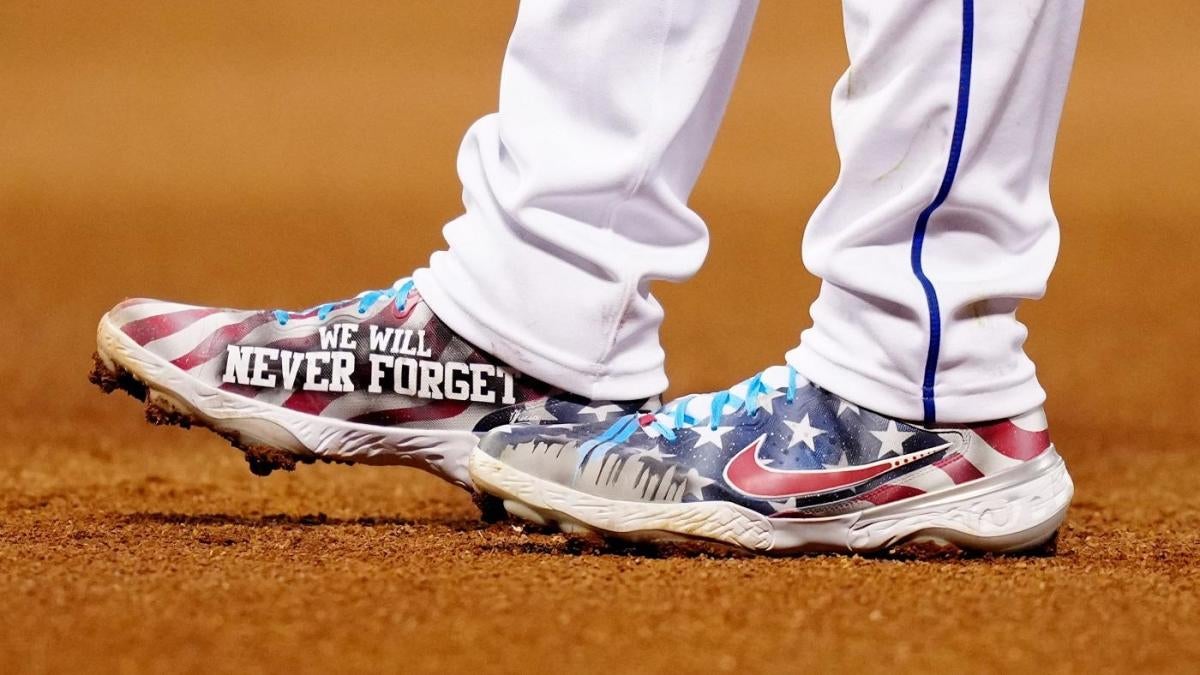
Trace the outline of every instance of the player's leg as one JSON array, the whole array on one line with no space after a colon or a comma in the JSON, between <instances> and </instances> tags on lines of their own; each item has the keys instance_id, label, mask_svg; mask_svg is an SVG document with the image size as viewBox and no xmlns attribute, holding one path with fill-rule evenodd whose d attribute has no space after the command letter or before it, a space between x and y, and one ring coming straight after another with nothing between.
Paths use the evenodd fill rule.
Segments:
<instances>
[{"instance_id":1,"label":"player's leg","mask_svg":"<svg viewBox=\"0 0 1200 675\"><path fill-rule=\"evenodd\" d=\"M998 552L1029 550L1051 542L1072 495L1072 483L1049 438L1032 365L1020 349L1026 332L1013 316L1018 299L1040 295L1057 249L1056 225L1047 194L1050 158L1080 20L1081 2L1066 0L980 3L964 0L909 2L847 1L844 7L851 65L835 91L834 119L843 168L837 184L815 215L806 238L805 261L825 282L813 312L815 323L789 357L791 365L773 367L725 392L680 398L655 414L630 415L614 424L497 429L487 436L470 464L476 483L523 516L635 538L678 536L718 541L760 551L875 551L911 541Z\"/></svg>"},{"instance_id":2,"label":"player's leg","mask_svg":"<svg viewBox=\"0 0 1200 675\"><path fill-rule=\"evenodd\" d=\"M709 241L704 223L686 202L711 147L748 38L756 3L728 1L569 2L556 0L523 3L505 61L499 112L477 122L467 134L458 160L467 212L444 228L449 250L434 254L428 269L416 272L416 284L438 314L465 337L529 373L585 396L608 398L644 397L661 392L667 386L658 334L663 310L648 290L651 279L684 280L700 268Z\"/></svg>"},{"instance_id":3,"label":"player's leg","mask_svg":"<svg viewBox=\"0 0 1200 675\"><path fill-rule=\"evenodd\" d=\"M1041 297L1059 248L1058 228L1049 193L1049 176L1055 138L1077 40L1083 0L975 3L961 0L895 3L848 0L844 8L851 65L837 84L833 98L834 127L842 166L838 181L812 217L805 234L804 261L824 282L812 309L813 325L787 359L805 376L836 393L891 416L942 422L968 422L1012 416L1040 406L1045 398L1023 346L1027 331L1014 314L1021 299Z\"/></svg>"},{"instance_id":4,"label":"player's leg","mask_svg":"<svg viewBox=\"0 0 1200 675\"><path fill-rule=\"evenodd\" d=\"M602 420L639 409L666 386L658 337L661 309L647 291L650 278L686 278L701 264L708 243L704 224L685 204L719 124L748 34L755 3L656 0L625 3L587 3L543 0L522 4L503 68L500 113L484 118L468 132L459 161L468 213L445 228L450 250L434 256L430 267L387 288L300 312L227 310L148 300L122 302L100 320L95 382L108 391L121 387L146 399L150 421L212 427L244 451L258 474L312 460L419 466L469 488L465 462L481 433L500 424Z\"/></svg>"}]
</instances>

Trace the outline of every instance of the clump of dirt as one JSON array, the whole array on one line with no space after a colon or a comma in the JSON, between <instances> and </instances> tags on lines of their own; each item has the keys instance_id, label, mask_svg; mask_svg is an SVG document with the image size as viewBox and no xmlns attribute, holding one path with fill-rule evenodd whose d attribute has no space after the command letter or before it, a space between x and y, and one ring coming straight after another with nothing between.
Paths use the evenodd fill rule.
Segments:
<instances>
[{"instance_id":1,"label":"clump of dirt","mask_svg":"<svg viewBox=\"0 0 1200 675\"><path fill-rule=\"evenodd\" d=\"M177 411L165 408L148 401L145 407L145 416L148 422L157 426L163 426L172 425L187 429L191 428L192 422L190 417Z\"/></svg>"},{"instance_id":2,"label":"clump of dirt","mask_svg":"<svg viewBox=\"0 0 1200 675\"><path fill-rule=\"evenodd\" d=\"M141 401L146 399L147 389L143 383L138 380L128 371L119 367L114 370L108 367L96 352L92 355L93 367L89 374L89 381L100 388L106 395L118 389L125 390L128 394Z\"/></svg>"},{"instance_id":3,"label":"clump of dirt","mask_svg":"<svg viewBox=\"0 0 1200 675\"><path fill-rule=\"evenodd\" d=\"M314 464L319 458L322 462L351 465L355 462L297 453L288 449L247 442L236 432L218 428L198 414L166 406L154 401L150 394L153 387L119 365L110 366L97 354L93 354L93 364L88 380L107 394L120 390L145 403L145 418L149 423L159 426L176 426L186 429L196 427L209 429L226 440L235 448L241 451L252 473L259 476L269 476L274 470L293 471L298 464Z\"/></svg>"}]
</instances>

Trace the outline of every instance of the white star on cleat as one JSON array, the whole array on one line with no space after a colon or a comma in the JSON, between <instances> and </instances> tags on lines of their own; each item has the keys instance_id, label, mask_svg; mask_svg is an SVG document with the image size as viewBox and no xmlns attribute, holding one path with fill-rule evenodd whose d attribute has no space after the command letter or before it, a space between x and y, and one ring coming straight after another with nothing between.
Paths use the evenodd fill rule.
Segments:
<instances>
[{"instance_id":1,"label":"white star on cleat","mask_svg":"<svg viewBox=\"0 0 1200 675\"><path fill-rule=\"evenodd\" d=\"M791 442L789 443L788 448L794 447L800 444L807 445L810 450L815 450L814 442L816 437L825 433L825 431L814 427L810 424L809 415L806 414L799 423L789 421L785 419L784 423L792 432Z\"/></svg>"},{"instance_id":2,"label":"white star on cleat","mask_svg":"<svg viewBox=\"0 0 1200 675\"><path fill-rule=\"evenodd\" d=\"M881 441L881 447L877 456L881 458L890 453L899 455L903 454L903 444L905 440L914 435L914 432L905 432L899 431L894 420L889 420L887 429L883 431L870 431L871 434Z\"/></svg>"},{"instance_id":3,"label":"white star on cleat","mask_svg":"<svg viewBox=\"0 0 1200 675\"><path fill-rule=\"evenodd\" d=\"M768 413L773 413L773 401L778 398L784 395L784 392L779 390L769 390L758 395L757 403L759 408L761 408Z\"/></svg>"},{"instance_id":4,"label":"white star on cleat","mask_svg":"<svg viewBox=\"0 0 1200 675\"><path fill-rule=\"evenodd\" d=\"M714 430L708 425L692 427L698 436L695 447L698 448L704 444L709 444L721 449L723 444L722 438L725 434L732 430L732 427L719 427Z\"/></svg>"},{"instance_id":5,"label":"white star on cleat","mask_svg":"<svg viewBox=\"0 0 1200 675\"><path fill-rule=\"evenodd\" d=\"M584 406L578 411L578 415L582 417L586 415L594 416L596 422L608 417L610 414L620 412L622 408L614 404L606 404L593 407L591 406Z\"/></svg>"}]
</instances>

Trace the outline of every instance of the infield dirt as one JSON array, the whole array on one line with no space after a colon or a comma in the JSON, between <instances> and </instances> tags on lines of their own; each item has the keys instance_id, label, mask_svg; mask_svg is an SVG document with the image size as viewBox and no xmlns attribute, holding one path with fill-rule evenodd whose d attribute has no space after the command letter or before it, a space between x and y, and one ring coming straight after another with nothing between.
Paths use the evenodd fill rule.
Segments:
<instances>
[{"instance_id":1,"label":"infield dirt","mask_svg":"<svg viewBox=\"0 0 1200 675\"><path fill-rule=\"evenodd\" d=\"M1186 0L1150 3L1095 3L1089 6L1055 166L1054 194L1063 229L1063 250L1047 299L1021 310L1046 389L1053 435L1077 482L1076 498L1055 557L910 561L851 557L749 558L708 551L627 549L479 521L469 496L414 470L316 465L256 478L238 453L211 434L145 425L140 405L124 396L104 397L86 381L97 318L125 296L149 295L205 304L299 308L391 283L440 247L439 226L459 210L453 155L464 129L495 105L497 72L514 9L510 3L38 3L0 3L0 594L0 672L701 671L1194 671L1200 657L1200 492L1198 411L1200 134L1197 124L1200 17ZM658 288L669 315L664 333L673 393L722 388L779 359L805 326L816 284L798 264L803 222L837 173L826 99L844 60L837 3L765 3L730 111L693 202L714 232L708 265L690 284Z\"/></svg>"}]
</instances>

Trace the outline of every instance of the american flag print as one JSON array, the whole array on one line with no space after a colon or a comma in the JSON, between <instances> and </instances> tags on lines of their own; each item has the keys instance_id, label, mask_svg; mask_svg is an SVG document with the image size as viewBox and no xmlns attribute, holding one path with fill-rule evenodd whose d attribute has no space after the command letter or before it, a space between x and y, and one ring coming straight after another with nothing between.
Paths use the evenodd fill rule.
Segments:
<instances>
[{"instance_id":1,"label":"american flag print","mask_svg":"<svg viewBox=\"0 0 1200 675\"><path fill-rule=\"evenodd\" d=\"M501 428L486 436L480 449L520 471L594 495L621 501L674 502L724 501L734 503L773 518L808 518L840 514L886 504L946 489L991 475L1035 458L1052 447L1041 411L1009 420L936 428L891 418L861 407L802 379L788 391L784 366L767 370L776 385L751 394L758 402L748 406L746 382L730 391L735 393L714 419L710 411L713 394L682 398L651 414L631 414L613 423ZM686 406L687 423L679 424L678 406Z\"/></svg>"},{"instance_id":2,"label":"american flag print","mask_svg":"<svg viewBox=\"0 0 1200 675\"><path fill-rule=\"evenodd\" d=\"M324 418L385 427L468 430L480 433L504 424L578 423L610 419L645 407L646 400L615 402L586 400L524 374L466 342L436 316L411 284L396 282L404 297L377 291L365 303L363 295L300 312L223 309L147 299L128 300L114 307L106 317L136 345L204 384L266 404Z\"/></svg>"}]
</instances>

